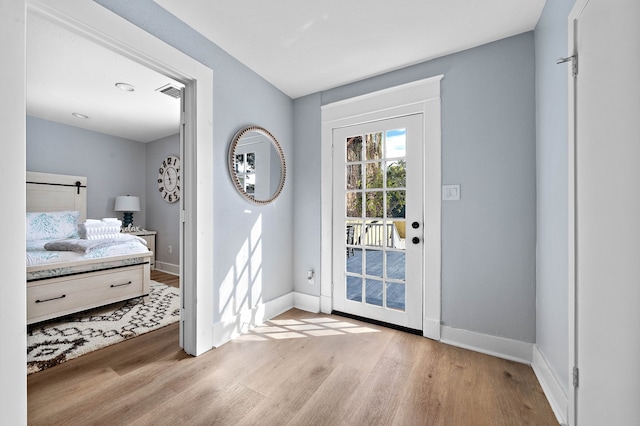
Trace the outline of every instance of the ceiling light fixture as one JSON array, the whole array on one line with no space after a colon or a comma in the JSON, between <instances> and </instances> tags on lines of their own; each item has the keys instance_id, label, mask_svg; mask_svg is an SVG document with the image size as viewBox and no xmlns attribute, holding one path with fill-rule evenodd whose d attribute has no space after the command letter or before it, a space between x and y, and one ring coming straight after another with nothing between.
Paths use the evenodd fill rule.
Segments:
<instances>
[{"instance_id":1,"label":"ceiling light fixture","mask_svg":"<svg viewBox=\"0 0 640 426\"><path fill-rule=\"evenodd\" d=\"M82 119L87 119L90 117L88 116L80 113L74 112L73 111L72 115L77 118Z\"/></svg>"},{"instance_id":2,"label":"ceiling light fixture","mask_svg":"<svg viewBox=\"0 0 640 426\"><path fill-rule=\"evenodd\" d=\"M135 91L135 87L129 84L125 83L116 83L115 86L120 89L124 91L130 92L134 92Z\"/></svg>"}]
</instances>

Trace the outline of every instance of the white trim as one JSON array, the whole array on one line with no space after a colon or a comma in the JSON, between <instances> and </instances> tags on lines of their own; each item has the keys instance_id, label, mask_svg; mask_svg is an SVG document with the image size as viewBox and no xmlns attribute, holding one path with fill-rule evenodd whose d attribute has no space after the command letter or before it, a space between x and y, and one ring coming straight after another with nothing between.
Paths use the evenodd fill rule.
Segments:
<instances>
[{"instance_id":1,"label":"white trim","mask_svg":"<svg viewBox=\"0 0 640 426\"><path fill-rule=\"evenodd\" d=\"M185 206L186 216L184 244L191 252L185 255L186 262L183 266L184 297L183 303L187 310L184 325L184 351L193 355L198 355L212 348L211 320L214 311L213 264L210 260L214 237L213 223L210 219L213 215L213 193L211 189L213 180L213 132L211 118L213 114L213 74L211 69L105 8L93 2L79 2L75 0L58 0L54 2L46 2L42 0L30 0L28 4L29 10L42 14L86 38L95 42L144 66L159 72L185 84L187 117L189 121L185 138L185 154L183 160L185 198L190 201Z\"/></svg>"},{"instance_id":2,"label":"white trim","mask_svg":"<svg viewBox=\"0 0 640 426\"><path fill-rule=\"evenodd\" d=\"M294 296L293 307L305 311L313 313L320 313L320 297L297 292L294 292Z\"/></svg>"},{"instance_id":3,"label":"white trim","mask_svg":"<svg viewBox=\"0 0 640 426\"><path fill-rule=\"evenodd\" d=\"M424 318L423 321L423 336L430 338L434 340L439 340L441 336L441 325L440 321ZM438 337L431 337L436 336Z\"/></svg>"},{"instance_id":4,"label":"white trim","mask_svg":"<svg viewBox=\"0 0 640 426\"><path fill-rule=\"evenodd\" d=\"M160 262L156 260L155 265L155 270L169 274L179 276L180 274L180 266L178 265L173 264L165 262Z\"/></svg>"},{"instance_id":5,"label":"white trim","mask_svg":"<svg viewBox=\"0 0 640 426\"><path fill-rule=\"evenodd\" d=\"M1 1L0 6L0 37L3 41L2 55L3 65L0 74L2 81L8 82L0 102L0 125L3 130L4 143L0 149L3 158L8 159L0 171L1 181L13 183L2 188L3 199L10 200L0 211L0 232L4 240L13 242L11 249L5 251L0 261L4 281L15 285L5 285L0 291L0 318L2 337L2 361L3 365L0 369L0 390L3 396L0 401L0 422L4 424L27 425L27 403L26 308L25 232L26 232L24 209L26 201L26 183L24 179L26 167L25 72L25 18L26 12L23 1Z\"/></svg>"},{"instance_id":6,"label":"white trim","mask_svg":"<svg viewBox=\"0 0 640 426\"><path fill-rule=\"evenodd\" d=\"M568 132L567 148L568 164L568 221L567 225L568 231L568 257L567 262L568 278L568 370L570 375L567 379L570 384L569 388L567 418L568 425L576 425L576 399L577 395L575 389L572 385L572 376L573 366L577 365L577 347L576 288L576 206L575 129L575 84L571 66L567 66L568 96L567 128ZM568 42L568 57L577 53L574 44L575 32L575 22L586 6L589 0L576 0L567 20Z\"/></svg>"},{"instance_id":7,"label":"white trim","mask_svg":"<svg viewBox=\"0 0 640 426\"><path fill-rule=\"evenodd\" d=\"M441 122L440 84L443 74L433 77L386 89L326 105L321 107L322 122L321 147L321 264L320 268L321 310L324 314L332 311L332 210L333 206L332 197L333 184L332 173L332 130L336 128L412 114L424 114L424 141L438 141L438 143L425 143L424 155L427 161L424 166L425 171L430 174L424 181L425 219L424 239L425 267L423 299L423 335L436 340L440 340L440 327L432 324L440 324L441 318Z\"/></svg>"},{"instance_id":8,"label":"white trim","mask_svg":"<svg viewBox=\"0 0 640 426\"><path fill-rule=\"evenodd\" d=\"M223 319L212 326L213 344L215 348L219 347L245 332L291 309L294 305L294 292L290 292L268 302L262 303L251 309L247 309L233 316Z\"/></svg>"},{"instance_id":9,"label":"white trim","mask_svg":"<svg viewBox=\"0 0 640 426\"><path fill-rule=\"evenodd\" d=\"M567 396L563 390L556 376L552 370L546 359L540 351L536 344L533 348L533 360L531 365L550 405L557 419L560 424L565 424L567 420L568 400Z\"/></svg>"},{"instance_id":10,"label":"white trim","mask_svg":"<svg viewBox=\"0 0 640 426\"><path fill-rule=\"evenodd\" d=\"M441 341L444 343L497 357L530 365L532 361L533 344L512 339L494 336L466 330L453 328L448 326L443 326L441 332Z\"/></svg>"}]
</instances>

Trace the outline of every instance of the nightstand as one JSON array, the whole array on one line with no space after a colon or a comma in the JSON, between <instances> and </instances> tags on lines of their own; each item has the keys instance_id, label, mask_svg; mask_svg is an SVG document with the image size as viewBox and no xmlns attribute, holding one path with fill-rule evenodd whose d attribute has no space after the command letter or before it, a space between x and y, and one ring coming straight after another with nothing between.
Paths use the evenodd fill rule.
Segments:
<instances>
[{"instance_id":1,"label":"nightstand","mask_svg":"<svg viewBox=\"0 0 640 426\"><path fill-rule=\"evenodd\" d=\"M155 261L156 241L156 237L157 231L143 230L138 231L130 232L126 233L141 237L147 241L147 246L152 253L153 253L150 259L150 267L152 270L155 269Z\"/></svg>"}]
</instances>

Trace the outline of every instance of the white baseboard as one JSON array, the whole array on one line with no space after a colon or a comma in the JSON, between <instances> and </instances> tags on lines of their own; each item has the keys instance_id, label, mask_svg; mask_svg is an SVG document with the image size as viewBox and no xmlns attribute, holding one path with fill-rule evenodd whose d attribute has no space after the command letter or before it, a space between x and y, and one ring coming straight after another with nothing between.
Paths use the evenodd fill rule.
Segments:
<instances>
[{"instance_id":1,"label":"white baseboard","mask_svg":"<svg viewBox=\"0 0 640 426\"><path fill-rule=\"evenodd\" d=\"M566 424L568 411L568 398L561 386L556 376L545 358L536 345L534 345L533 352L533 358L532 367L557 419L560 424Z\"/></svg>"},{"instance_id":2,"label":"white baseboard","mask_svg":"<svg viewBox=\"0 0 640 426\"><path fill-rule=\"evenodd\" d=\"M294 302L293 306L298 309L303 310L309 312L316 313L320 312L320 297L297 292L294 292Z\"/></svg>"},{"instance_id":3,"label":"white baseboard","mask_svg":"<svg viewBox=\"0 0 640 426\"><path fill-rule=\"evenodd\" d=\"M180 266L178 265L173 264L164 262L160 262L156 260L155 265L155 269L162 272L168 273L174 275L179 275L180 273Z\"/></svg>"},{"instance_id":4,"label":"white baseboard","mask_svg":"<svg viewBox=\"0 0 640 426\"><path fill-rule=\"evenodd\" d=\"M446 326L442 326L441 331L441 341L444 343L486 354L530 365L532 361L533 344L516 340L494 336Z\"/></svg>"}]
</instances>

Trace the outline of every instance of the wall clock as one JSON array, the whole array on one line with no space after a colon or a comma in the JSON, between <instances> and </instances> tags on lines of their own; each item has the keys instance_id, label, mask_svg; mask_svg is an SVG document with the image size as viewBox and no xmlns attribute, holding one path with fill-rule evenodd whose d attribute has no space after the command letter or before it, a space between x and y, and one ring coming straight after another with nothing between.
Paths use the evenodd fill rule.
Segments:
<instances>
[{"instance_id":1,"label":"wall clock","mask_svg":"<svg viewBox=\"0 0 640 426\"><path fill-rule=\"evenodd\" d=\"M159 190L160 194L164 200L170 203L174 203L180 199L181 182L180 165L180 159L175 156L167 156L162 162L161 166L159 167L158 178Z\"/></svg>"}]
</instances>

